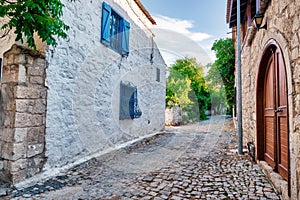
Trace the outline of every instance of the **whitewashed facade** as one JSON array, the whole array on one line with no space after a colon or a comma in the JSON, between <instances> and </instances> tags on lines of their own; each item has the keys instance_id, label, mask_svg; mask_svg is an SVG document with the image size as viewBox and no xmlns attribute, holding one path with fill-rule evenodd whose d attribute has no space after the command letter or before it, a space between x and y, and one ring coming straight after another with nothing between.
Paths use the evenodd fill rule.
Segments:
<instances>
[{"instance_id":1,"label":"whitewashed facade","mask_svg":"<svg viewBox=\"0 0 300 200\"><path fill-rule=\"evenodd\" d=\"M125 143L164 130L165 98L165 63L154 41L152 29L155 22L138 0L112 0L98 1L92 0L90 1L79 1L73 2L63 1L65 4L63 21L70 26L67 39L58 39L57 47L46 47L43 53L47 62L45 85L48 89L46 108L45 130L44 163L41 171L48 171L54 168L63 166L98 152L104 152L115 148ZM128 46L129 54L125 55L104 44L101 39L103 23L102 16L103 5L108 5L116 15L127 21L130 25ZM140 113L136 118L123 119L120 115L123 108L120 104L122 92L120 90L121 84L135 88L134 105L138 105ZM7 51L14 42L10 40L1 42L0 53ZM16 178L11 182L20 182L23 178ZM18 160L9 160L12 164Z\"/></svg>"}]
</instances>

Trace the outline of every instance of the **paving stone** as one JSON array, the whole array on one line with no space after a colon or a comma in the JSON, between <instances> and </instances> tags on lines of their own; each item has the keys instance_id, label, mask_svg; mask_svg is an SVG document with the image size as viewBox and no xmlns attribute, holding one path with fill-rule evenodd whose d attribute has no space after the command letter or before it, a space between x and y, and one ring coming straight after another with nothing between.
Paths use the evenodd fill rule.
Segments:
<instances>
[{"instance_id":1,"label":"paving stone","mask_svg":"<svg viewBox=\"0 0 300 200\"><path fill-rule=\"evenodd\" d=\"M173 200L181 200L182 198L178 196L174 196L170 199Z\"/></svg>"},{"instance_id":2,"label":"paving stone","mask_svg":"<svg viewBox=\"0 0 300 200\"><path fill-rule=\"evenodd\" d=\"M180 156L176 155L176 159L159 168L143 172L128 170L123 162L117 162L125 159L130 158L131 154L137 155L156 151L162 149L170 151L167 146L173 137L177 136L183 140L192 135L184 129L190 126L177 128L175 133L169 131L136 146L132 145L130 151L125 150L112 155L114 156L107 160L95 159L82 164L66 172L64 176L59 176L26 188L19 190L9 190L4 198L11 199L15 198L20 199L27 197L34 199L45 199L52 194L59 192L60 189L64 189L76 187L83 188L80 190L68 195L67 199L106 199L117 200L117 198L126 200L133 199L154 199L158 200L169 199L173 200L196 199L280 199L276 193L272 186L256 164L252 163L251 159L246 155L233 154L231 150L236 149L236 131L231 129L224 134L217 135L213 145L209 145L209 152L205 155L197 154L198 150L205 147L204 141L206 136L213 137L213 132L210 133L198 131L194 127L192 138L189 138L189 145L185 147L184 152L180 152ZM221 130L217 126L219 122L208 123L204 121L199 123L199 126L204 123L203 127L209 125L211 129ZM120 163L123 166L114 165L114 163ZM114 161L109 164L110 159Z\"/></svg>"}]
</instances>

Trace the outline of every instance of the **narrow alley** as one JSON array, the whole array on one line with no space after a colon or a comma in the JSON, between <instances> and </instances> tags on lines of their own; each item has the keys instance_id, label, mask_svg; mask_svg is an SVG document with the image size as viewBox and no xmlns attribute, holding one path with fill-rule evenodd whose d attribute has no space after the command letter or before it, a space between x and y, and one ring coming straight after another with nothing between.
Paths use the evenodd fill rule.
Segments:
<instances>
[{"instance_id":1,"label":"narrow alley","mask_svg":"<svg viewBox=\"0 0 300 200\"><path fill-rule=\"evenodd\" d=\"M9 190L8 195L4 199L108 199L115 200L122 199L126 200L133 199L170 199L174 200L185 199L280 199L266 177L257 165L253 163L248 155L236 155L236 133L232 121L224 116L213 116L208 120L195 124L176 127L168 127L165 132L159 134L149 139L145 139L130 146L82 164L52 179L39 183L27 188Z\"/></svg>"}]
</instances>

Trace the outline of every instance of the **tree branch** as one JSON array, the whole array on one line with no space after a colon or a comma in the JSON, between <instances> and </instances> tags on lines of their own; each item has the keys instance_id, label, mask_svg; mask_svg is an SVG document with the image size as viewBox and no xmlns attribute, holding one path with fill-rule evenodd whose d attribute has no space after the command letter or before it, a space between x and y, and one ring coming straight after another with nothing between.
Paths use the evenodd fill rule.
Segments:
<instances>
[{"instance_id":1,"label":"tree branch","mask_svg":"<svg viewBox=\"0 0 300 200\"><path fill-rule=\"evenodd\" d=\"M0 40L1 39L8 35L11 30L12 29L6 29L4 33L0 36Z\"/></svg>"}]
</instances>

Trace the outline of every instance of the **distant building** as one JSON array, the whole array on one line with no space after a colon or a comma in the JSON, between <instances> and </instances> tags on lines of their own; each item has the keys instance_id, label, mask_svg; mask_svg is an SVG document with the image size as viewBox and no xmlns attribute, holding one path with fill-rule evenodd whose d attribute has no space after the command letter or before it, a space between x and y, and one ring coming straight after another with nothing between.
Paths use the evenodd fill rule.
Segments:
<instances>
[{"instance_id":1,"label":"distant building","mask_svg":"<svg viewBox=\"0 0 300 200\"><path fill-rule=\"evenodd\" d=\"M300 10L300 1L296 0L282 1L258 0L241 0L241 22L242 56L242 111L244 144L254 144L255 148L255 157L277 189L284 199L300 199L300 99L300 72L299 68L300 60L300 20L299 16ZM227 22L233 30L232 36L235 43L236 41L237 11L237 0L228 0ZM267 23L267 29L256 29L253 19L256 14L264 14L261 28Z\"/></svg>"},{"instance_id":2,"label":"distant building","mask_svg":"<svg viewBox=\"0 0 300 200\"><path fill-rule=\"evenodd\" d=\"M22 45L15 44L14 35L10 35L0 40L0 57L2 61L0 124L0 178L14 184L44 171L50 171L54 168L70 164L95 153L111 150L125 143L164 130L165 96L165 63L154 41L152 29L155 22L139 0L106 0L104 1L78 1L72 2L64 1L64 22L70 26L67 39L59 39L57 47L49 47L43 44L38 44L38 48L42 53L33 52Z\"/></svg>"}]
</instances>

